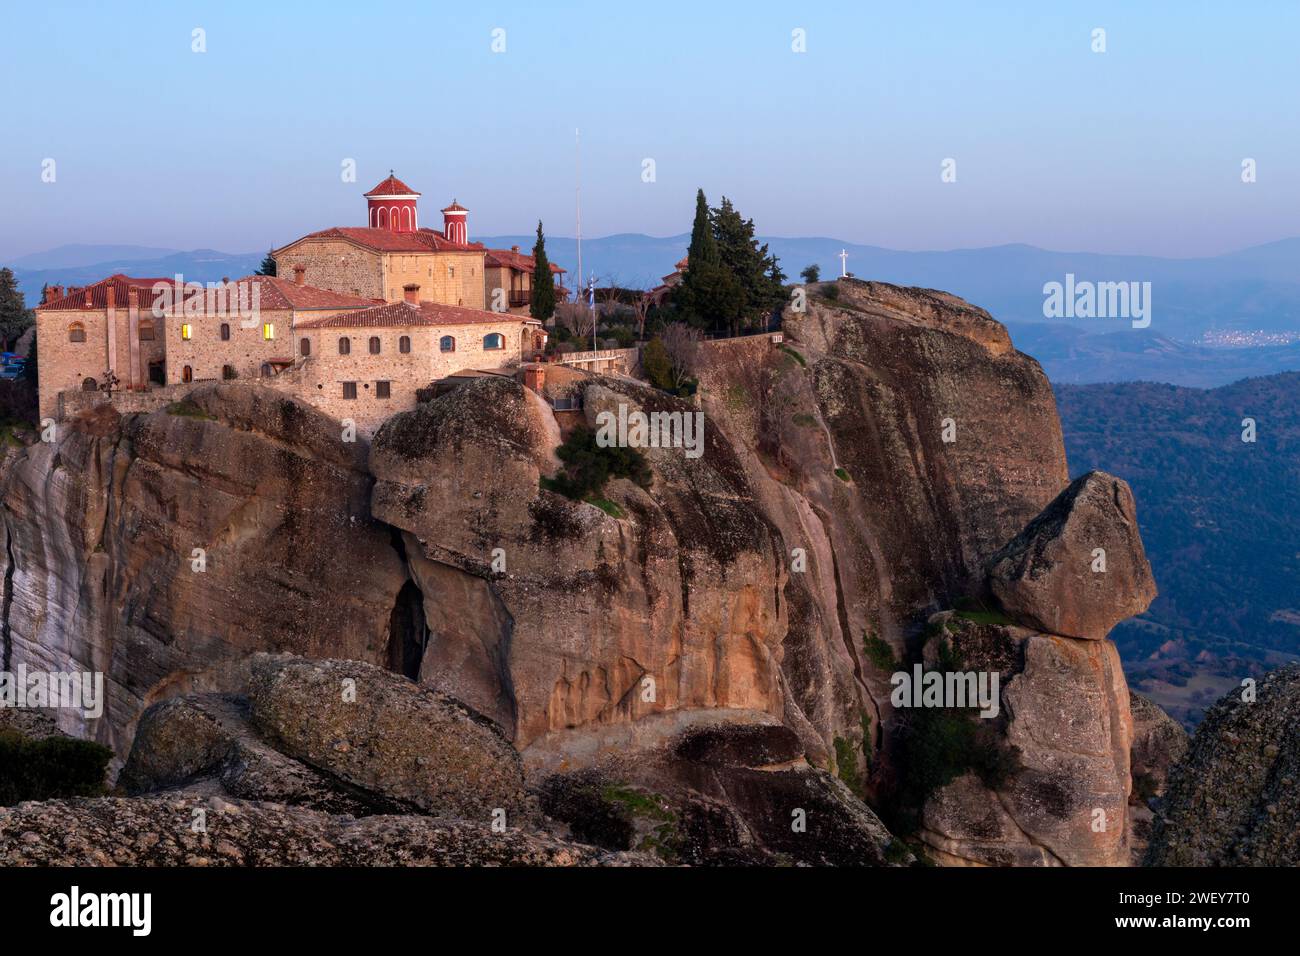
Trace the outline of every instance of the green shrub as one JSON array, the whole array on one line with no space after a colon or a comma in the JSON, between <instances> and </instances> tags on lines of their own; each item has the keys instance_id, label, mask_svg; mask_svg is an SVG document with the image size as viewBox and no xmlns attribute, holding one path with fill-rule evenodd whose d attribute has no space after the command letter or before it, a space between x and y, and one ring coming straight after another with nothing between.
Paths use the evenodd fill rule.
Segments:
<instances>
[{"instance_id":1,"label":"green shrub","mask_svg":"<svg viewBox=\"0 0 1300 956\"><path fill-rule=\"evenodd\" d=\"M834 743L837 771L838 776L858 797L863 798L863 792L859 778L856 751L851 741L845 738L835 737Z\"/></svg>"},{"instance_id":2,"label":"green shrub","mask_svg":"<svg viewBox=\"0 0 1300 956\"><path fill-rule=\"evenodd\" d=\"M834 474L844 482L850 482L851 478L847 472L843 467L836 467L834 470Z\"/></svg>"},{"instance_id":3,"label":"green shrub","mask_svg":"<svg viewBox=\"0 0 1300 956\"><path fill-rule=\"evenodd\" d=\"M603 447L597 444L595 432L583 425L574 430L566 441L557 450L557 455L564 464L564 470L548 483L550 488L572 499L596 502L609 478L629 477L643 488L648 488L652 481L652 473L648 463L639 449L628 447Z\"/></svg>"},{"instance_id":4,"label":"green shrub","mask_svg":"<svg viewBox=\"0 0 1300 956\"><path fill-rule=\"evenodd\" d=\"M781 345L781 350L795 359L802 367L807 368L807 362L803 355L794 349L784 345Z\"/></svg>"},{"instance_id":5,"label":"green shrub","mask_svg":"<svg viewBox=\"0 0 1300 956\"><path fill-rule=\"evenodd\" d=\"M864 653L873 666L880 670L892 672L898 669L898 663L895 658L892 647L884 640L873 632L864 636L863 643Z\"/></svg>"},{"instance_id":6,"label":"green shrub","mask_svg":"<svg viewBox=\"0 0 1300 956\"><path fill-rule=\"evenodd\" d=\"M172 403L166 406L167 413L178 416L208 420L215 420L214 416L210 415L188 398Z\"/></svg>"},{"instance_id":7,"label":"green shrub","mask_svg":"<svg viewBox=\"0 0 1300 956\"><path fill-rule=\"evenodd\" d=\"M14 805L22 801L56 799L78 796L95 796L103 793L106 768L113 755L110 749L94 742L59 736L42 739L32 739L12 731L0 730L0 806Z\"/></svg>"},{"instance_id":8,"label":"green shrub","mask_svg":"<svg viewBox=\"0 0 1300 956\"><path fill-rule=\"evenodd\" d=\"M955 616L978 624L997 625L1009 625L1014 623L1011 618L1000 610L991 607L978 598L962 598L955 602Z\"/></svg>"},{"instance_id":9,"label":"green shrub","mask_svg":"<svg viewBox=\"0 0 1300 956\"><path fill-rule=\"evenodd\" d=\"M671 360L662 340L659 336L655 336L646 345L642 351L641 364L648 380L654 387L667 391L676 391L672 378L672 369Z\"/></svg>"}]
</instances>

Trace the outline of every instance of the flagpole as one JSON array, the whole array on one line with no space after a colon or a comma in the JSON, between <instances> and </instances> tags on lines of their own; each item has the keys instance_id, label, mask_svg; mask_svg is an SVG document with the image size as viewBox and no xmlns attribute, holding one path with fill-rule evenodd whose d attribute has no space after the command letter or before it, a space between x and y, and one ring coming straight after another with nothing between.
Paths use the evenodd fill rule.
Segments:
<instances>
[{"instance_id":1,"label":"flagpole","mask_svg":"<svg viewBox=\"0 0 1300 956\"><path fill-rule=\"evenodd\" d=\"M581 176L580 153L580 130L575 127L575 191L577 242L577 275L579 286L575 293L580 294L583 273L582 266L582 230L580 180Z\"/></svg>"}]
</instances>

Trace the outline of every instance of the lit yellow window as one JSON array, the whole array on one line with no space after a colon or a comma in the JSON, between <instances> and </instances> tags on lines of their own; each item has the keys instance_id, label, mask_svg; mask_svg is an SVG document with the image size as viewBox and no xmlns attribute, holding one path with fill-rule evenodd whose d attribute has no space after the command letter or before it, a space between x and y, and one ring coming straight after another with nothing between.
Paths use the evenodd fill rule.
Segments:
<instances>
[{"instance_id":1,"label":"lit yellow window","mask_svg":"<svg viewBox=\"0 0 1300 956\"><path fill-rule=\"evenodd\" d=\"M189 324L181 324L181 334L183 340L191 340L192 326Z\"/></svg>"},{"instance_id":2,"label":"lit yellow window","mask_svg":"<svg viewBox=\"0 0 1300 956\"><path fill-rule=\"evenodd\" d=\"M275 328L273 323L264 323L263 328L263 332L264 340L270 341L274 339L275 335Z\"/></svg>"}]
</instances>

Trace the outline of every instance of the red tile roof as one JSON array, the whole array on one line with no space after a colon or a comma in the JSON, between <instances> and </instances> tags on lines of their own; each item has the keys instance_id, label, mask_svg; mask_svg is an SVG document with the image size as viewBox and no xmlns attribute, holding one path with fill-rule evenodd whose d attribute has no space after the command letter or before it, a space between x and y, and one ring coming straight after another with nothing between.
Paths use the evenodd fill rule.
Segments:
<instances>
[{"instance_id":1,"label":"red tile roof","mask_svg":"<svg viewBox=\"0 0 1300 956\"><path fill-rule=\"evenodd\" d=\"M151 308L153 301L153 288L160 283L171 288L175 279L167 278L146 278L130 277L123 274L115 274L95 284L77 289L36 308L40 310L87 310L96 311L106 309L109 283L113 286L115 308L128 308L128 289L133 287L139 290L139 302L142 308ZM86 292L88 288L91 294L91 304L86 306Z\"/></svg>"},{"instance_id":2,"label":"red tile roof","mask_svg":"<svg viewBox=\"0 0 1300 956\"><path fill-rule=\"evenodd\" d=\"M258 288L258 309L266 311L306 311L336 309L364 309L373 307L384 300L349 295L305 285L299 285L289 278L250 275L231 281L229 292L231 304L220 309L223 313L234 306L240 296L251 296L253 285ZM204 306L211 302L205 297ZM251 302L251 297L243 301Z\"/></svg>"},{"instance_id":3,"label":"red tile roof","mask_svg":"<svg viewBox=\"0 0 1300 956\"><path fill-rule=\"evenodd\" d=\"M485 267L502 267L531 273L535 267L535 257L510 250L488 249L485 261ZM550 272L555 273L564 273L567 271L554 263L550 263Z\"/></svg>"},{"instance_id":4,"label":"red tile roof","mask_svg":"<svg viewBox=\"0 0 1300 956\"><path fill-rule=\"evenodd\" d=\"M369 197L403 195L413 195L417 196L421 194L413 190L393 175L391 170L390 175L371 190L363 195Z\"/></svg>"},{"instance_id":5,"label":"red tile roof","mask_svg":"<svg viewBox=\"0 0 1300 956\"><path fill-rule=\"evenodd\" d=\"M343 239L373 250L383 252L395 252L424 253L431 252L484 251L485 247L480 243L459 244L446 239L441 232L426 228L413 232L395 232L388 229L361 227L334 227L309 234L281 248L286 248L307 239Z\"/></svg>"},{"instance_id":6,"label":"red tile roof","mask_svg":"<svg viewBox=\"0 0 1300 956\"><path fill-rule=\"evenodd\" d=\"M400 302L344 314L297 323L295 329L313 329L465 325L521 321L519 316L428 302L416 304Z\"/></svg>"},{"instance_id":7,"label":"red tile roof","mask_svg":"<svg viewBox=\"0 0 1300 956\"><path fill-rule=\"evenodd\" d=\"M454 199L453 203L440 211L445 212L468 212L467 208L461 205Z\"/></svg>"}]
</instances>

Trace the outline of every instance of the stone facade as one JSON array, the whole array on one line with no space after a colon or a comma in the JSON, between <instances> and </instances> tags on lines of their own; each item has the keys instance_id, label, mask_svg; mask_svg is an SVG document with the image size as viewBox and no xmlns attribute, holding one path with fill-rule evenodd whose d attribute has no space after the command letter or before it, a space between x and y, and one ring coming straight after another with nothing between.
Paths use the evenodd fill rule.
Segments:
<instances>
[{"instance_id":1,"label":"stone facade","mask_svg":"<svg viewBox=\"0 0 1300 956\"><path fill-rule=\"evenodd\" d=\"M506 368L519 364L527 338L522 318L502 315L499 321L487 320L433 325L417 323L371 326L298 328L294 334L299 356L305 339L310 353L292 369L270 380L269 384L285 389L335 418L353 420L362 434L369 435L391 414L415 407L417 390L449 375L466 370ZM484 348L488 336L500 336L501 349ZM454 341L451 351L443 351L441 343L445 337ZM379 352L371 353L371 339L378 339ZM361 315L346 317L347 323L366 320ZM381 383L388 383L388 396L380 396ZM402 352L402 339L409 341L409 351ZM346 353L339 342L347 341Z\"/></svg>"},{"instance_id":2,"label":"stone facade","mask_svg":"<svg viewBox=\"0 0 1300 956\"><path fill-rule=\"evenodd\" d=\"M60 418L58 395L66 390L96 389L109 372L117 377L120 389L147 389L152 369L155 383L162 384L165 347L162 321L152 316L153 286L166 280L134 279L120 275L52 299L37 311L38 402L41 418Z\"/></svg>"}]
</instances>

